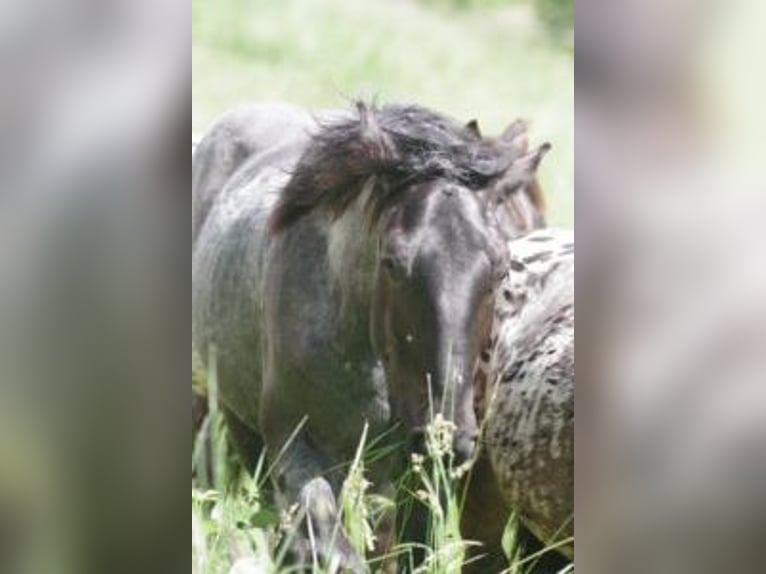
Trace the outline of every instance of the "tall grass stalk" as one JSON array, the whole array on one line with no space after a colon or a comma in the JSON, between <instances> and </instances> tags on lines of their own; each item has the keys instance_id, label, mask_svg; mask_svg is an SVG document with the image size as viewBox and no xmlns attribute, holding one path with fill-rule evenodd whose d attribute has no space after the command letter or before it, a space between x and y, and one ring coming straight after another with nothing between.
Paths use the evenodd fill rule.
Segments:
<instances>
[{"instance_id":1,"label":"tall grass stalk","mask_svg":"<svg viewBox=\"0 0 766 574\"><path fill-rule=\"evenodd\" d=\"M464 559L466 544L462 539L460 532L460 515L459 482L465 467L455 467L452 446L455 430L455 425L438 412L426 428L426 456L412 455L412 471L419 482L420 487L414 493L417 500L426 507L430 516L430 521L427 537L428 548L425 562L418 568L419 573L459 573Z\"/></svg>"},{"instance_id":2,"label":"tall grass stalk","mask_svg":"<svg viewBox=\"0 0 766 574\"><path fill-rule=\"evenodd\" d=\"M339 499L339 504L341 511L342 522L350 542L359 555L364 556L375 549L375 541L366 499L368 490L372 484L365 479L365 470L364 453L366 448L369 426L365 424L355 456L343 485Z\"/></svg>"}]
</instances>

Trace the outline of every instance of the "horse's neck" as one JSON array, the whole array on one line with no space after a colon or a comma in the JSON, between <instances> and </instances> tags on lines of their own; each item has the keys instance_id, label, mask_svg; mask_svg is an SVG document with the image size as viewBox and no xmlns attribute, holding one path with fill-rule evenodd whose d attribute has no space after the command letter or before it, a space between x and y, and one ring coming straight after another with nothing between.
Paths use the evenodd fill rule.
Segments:
<instances>
[{"instance_id":1,"label":"horse's neck","mask_svg":"<svg viewBox=\"0 0 766 574\"><path fill-rule=\"evenodd\" d=\"M561 270L563 266L572 264L574 256L573 249L574 240L573 233L568 230L542 229L533 232L521 238L510 241L508 247L510 259L508 272L501 281L496 300L496 314L500 319L520 315L525 307L535 304L540 293L546 289L552 276Z\"/></svg>"},{"instance_id":2,"label":"horse's neck","mask_svg":"<svg viewBox=\"0 0 766 574\"><path fill-rule=\"evenodd\" d=\"M550 288L556 289L554 282L567 279L573 265L573 235L570 231L546 229L533 232L524 237L508 242L509 261L508 270L495 289L495 305L490 340L475 369L476 401L478 412L483 413L492 394L492 382L505 365L514 358L507 355L514 349L506 343L518 339L538 306L549 304L548 298L541 296Z\"/></svg>"}]
</instances>

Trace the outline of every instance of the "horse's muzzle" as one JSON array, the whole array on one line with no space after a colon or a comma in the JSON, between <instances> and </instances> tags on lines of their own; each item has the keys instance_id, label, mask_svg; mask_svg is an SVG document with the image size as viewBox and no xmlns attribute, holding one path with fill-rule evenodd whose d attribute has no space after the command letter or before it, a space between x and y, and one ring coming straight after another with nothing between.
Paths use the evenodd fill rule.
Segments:
<instances>
[{"instance_id":1,"label":"horse's muzzle","mask_svg":"<svg viewBox=\"0 0 766 574\"><path fill-rule=\"evenodd\" d=\"M458 466L470 460L474 456L477 446L478 438L478 434L477 430L472 432L458 432L455 437L453 443L453 448L455 456L455 461Z\"/></svg>"}]
</instances>

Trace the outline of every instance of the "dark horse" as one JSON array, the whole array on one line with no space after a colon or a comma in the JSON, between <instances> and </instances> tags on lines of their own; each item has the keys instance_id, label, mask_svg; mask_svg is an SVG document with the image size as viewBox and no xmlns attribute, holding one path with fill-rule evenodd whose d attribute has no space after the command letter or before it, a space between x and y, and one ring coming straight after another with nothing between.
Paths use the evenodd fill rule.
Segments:
<instances>
[{"instance_id":1,"label":"dark horse","mask_svg":"<svg viewBox=\"0 0 766 574\"><path fill-rule=\"evenodd\" d=\"M329 568L366 569L338 527L336 497L340 484L339 465L352 459L365 423L372 435L385 433L394 442L417 449L429 419L429 404L455 406L442 415L456 424L454 448L458 460L471 457L479 429L473 409L472 368L491 325L493 279L503 267L504 240L542 224L535 173L548 145L529 151L518 144L518 124L497 140L483 139L473 123L465 127L419 106L390 105L379 108L359 103L352 112L310 113L284 105L255 106L227 115L208 132L195 151L193 163L192 282L193 347L204 358L216 345L221 398L234 438L252 458L263 443L271 454L284 451L275 464L276 485L290 503L298 502L306 514L320 559ZM371 477L378 485L391 479L390 467Z\"/></svg>"}]
</instances>

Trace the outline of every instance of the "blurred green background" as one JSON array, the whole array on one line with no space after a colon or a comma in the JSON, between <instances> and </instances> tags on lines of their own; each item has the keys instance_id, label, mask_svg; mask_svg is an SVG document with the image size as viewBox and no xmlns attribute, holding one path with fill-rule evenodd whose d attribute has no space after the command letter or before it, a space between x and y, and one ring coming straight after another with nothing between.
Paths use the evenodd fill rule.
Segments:
<instances>
[{"instance_id":1,"label":"blurred green background","mask_svg":"<svg viewBox=\"0 0 766 574\"><path fill-rule=\"evenodd\" d=\"M193 105L192 132L202 133L219 114L241 103L258 100L280 100L315 108L346 106L348 98L377 96L380 102L415 102L463 120L477 118L485 134L497 134L517 116L531 121L531 142L550 141L555 148L541 167L541 180L549 200L551 224L573 226L574 140L574 74L572 40L573 0L192 0Z\"/></svg>"}]
</instances>

